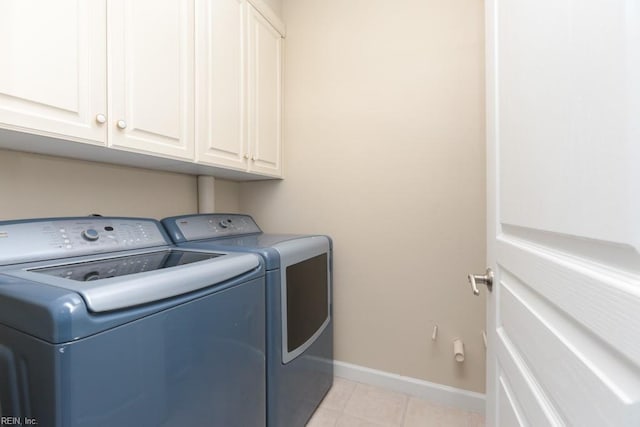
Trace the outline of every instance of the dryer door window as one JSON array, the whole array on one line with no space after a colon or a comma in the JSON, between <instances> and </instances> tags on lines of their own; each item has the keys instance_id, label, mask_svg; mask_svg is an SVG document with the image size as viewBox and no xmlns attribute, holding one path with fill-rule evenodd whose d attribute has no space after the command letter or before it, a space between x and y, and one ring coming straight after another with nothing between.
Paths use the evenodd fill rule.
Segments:
<instances>
[{"instance_id":1,"label":"dryer door window","mask_svg":"<svg viewBox=\"0 0 640 427\"><path fill-rule=\"evenodd\" d=\"M325 253L286 267L286 276L287 348L288 352L292 352L307 343L322 327L329 318L329 293L328 260L327 254Z\"/></svg>"}]
</instances>

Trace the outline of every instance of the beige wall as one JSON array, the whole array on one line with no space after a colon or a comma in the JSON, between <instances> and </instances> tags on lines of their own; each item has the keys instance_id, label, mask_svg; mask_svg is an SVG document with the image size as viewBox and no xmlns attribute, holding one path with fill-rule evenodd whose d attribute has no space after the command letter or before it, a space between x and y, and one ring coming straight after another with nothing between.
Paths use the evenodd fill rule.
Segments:
<instances>
[{"instance_id":1,"label":"beige wall","mask_svg":"<svg viewBox=\"0 0 640 427\"><path fill-rule=\"evenodd\" d=\"M197 180L195 176L48 156L4 150L0 150L0 220L60 216L80 216L96 213L113 216L134 216L161 219L168 216L193 213L197 212ZM220 212L240 213L239 200L239 183L216 179L215 198L216 210Z\"/></svg>"},{"instance_id":2,"label":"beige wall","mask_svg":"<svg viewBox=\"0 0 640 427\"><path fill-rule=\"evenodd\" d=\"M134 216L160 218L167 216L194 212L197 208L197 186L196 177L186 175L47 156L0 150L0 220L39 217L64 216L82 216L94 213L115 216Z\"/></svg>"},{"instance_id":3,"label":"beige wall","mask_svg":"<svg viewBox=\"0 0 640 427\"><path fill-rule=\"evenodd\" d=\"M215 212L224 213L241 213L239 193L240 189L240 183L218 179L215 180Z\"/></svg>"},{"instance_id":4,"label":"beige wall","mask_svg":"<svg viewBox=\"0 0 640 427\"><path fill-rule=\"evenodd\" d=\"M265 231L329 233L335 242L335 352L338 360L475 391L484 391L484 350L480 333L484 326L484 298L473 297L466 281L467 272L483 271L485 255L483 85L483 3L477 0L350 0L284 0L282 14L287 25L285 77L285 181L240 184L240 209L254 215ZM453 360L452 341L457 336L465 341L467 358L462 366ZM440 331L437 342L431 342L431 329L437 322Z\"/></svg>"}]
</instances>

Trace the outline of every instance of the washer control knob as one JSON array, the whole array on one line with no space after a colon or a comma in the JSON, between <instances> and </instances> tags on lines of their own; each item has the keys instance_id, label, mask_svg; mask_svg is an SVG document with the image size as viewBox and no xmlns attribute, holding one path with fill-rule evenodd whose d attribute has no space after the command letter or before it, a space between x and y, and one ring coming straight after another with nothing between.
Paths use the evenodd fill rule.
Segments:
<instances>
[{"instance_id":1,"label":"washer control knob","mask_svg":"<svg viewBox=\"0 0 640 427\"><path fill-rule=\"evenodd\" d=\"M219 222L219 225L223 228L228 228L229 224L227 221L228 220L223 220Z\"/></svg>"},{"instance_id":2,"label":"washer control knob","mask_svg":"<svg viewBox=\"0 0 640 427\"><path fill-rule=\"evenodd\" d=\"M94 271L87 273L84 277L84 281L90 281L99 280L100 278L100 273L96 271Z\"/></svg>"},{"instance_id":3,"label":"washer control knob","mask_svg":"<svg viewBox=\"0 0 640 427\"><path fill-rule=\"evenodd\" d=\"M90 241L94 241L98 240L99 236L99 234L97 230L93 229L87 229L82 232L82 237L86 240Z\"/></svg>"}]
</instances>

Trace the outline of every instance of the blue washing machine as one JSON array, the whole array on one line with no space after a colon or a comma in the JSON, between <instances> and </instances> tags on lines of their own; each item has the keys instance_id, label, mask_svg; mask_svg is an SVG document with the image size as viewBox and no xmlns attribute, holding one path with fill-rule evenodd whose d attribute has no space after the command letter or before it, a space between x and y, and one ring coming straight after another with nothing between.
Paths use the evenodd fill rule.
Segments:
<instances>
[{"instance_id":1,"label":"blue washing machine","mask_svg":"<svg viewBox=\"0 0 640 427\"><path fill-rule=\"evenodd\" d=\"M333 383L332 259L332 242L328 236L314 235L284 235L264 234L250 216L233 214L206 214L167 218L162 221L171 238L181 247L198 250L215 250L259 254L266 264L267 362L267 425L271 427L300 427L305 425Z\"/></svg>"},{"instance_id":2,"label":"blue washing machine","mask_svg":"<svg viewBox=\"0 0 640 427\"><path fill-rule=\"evenodd\" d=\"M264 426L266 422L265 363L265 312L264 263L258 255L174 248L159 221L147 219L87 217L0 222L0 415L6 422L58 427L169 426Z\"/></svg>"}]
</instances>

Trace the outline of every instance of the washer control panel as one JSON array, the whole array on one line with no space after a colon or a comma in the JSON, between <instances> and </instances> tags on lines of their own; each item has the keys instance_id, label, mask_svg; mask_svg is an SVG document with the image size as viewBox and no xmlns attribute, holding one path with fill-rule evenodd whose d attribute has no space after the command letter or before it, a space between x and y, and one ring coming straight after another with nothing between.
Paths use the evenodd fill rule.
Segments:
<instances>
[{"instance_id":1,"label":"washer control panel","mask_svg":"<svg viewBox=\"0 0 640 427\"><path fill-rule=\"evenodd\" d=\"M162 221L169 232L176 242L228 237L240 235L260 233L261 231L253 219L249 215L231 214L201 214L195 215L168 218Z\"/></svg>"},{"instance_id":2,"label":"washer control panel","mask_svg":"<svg viewBox=\"0 0 640 427\"><path fill-rule=\"evenodd\" d=\"M161 230L161 225L155 220L147 219L88 217L89 218L67 218L12 222L0 222L0 265L83 255L124 250L145 248L170 244Z\"/></svg>"}]
</instances>

